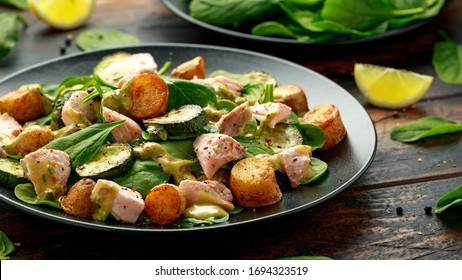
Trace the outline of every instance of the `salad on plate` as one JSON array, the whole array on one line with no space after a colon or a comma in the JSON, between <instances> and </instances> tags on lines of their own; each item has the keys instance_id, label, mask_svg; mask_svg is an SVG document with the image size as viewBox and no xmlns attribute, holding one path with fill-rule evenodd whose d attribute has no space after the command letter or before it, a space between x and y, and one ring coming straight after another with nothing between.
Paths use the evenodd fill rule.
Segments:
<instances>
[{"instance_id":1,"label":"salad on plate","mask_svg":"<svg viewBox=\"0 0 462 280\"><path fill-rule=\"evenodd\" d=\"M142 222L183 227L226 223L231 215L237 215L245 208L258 208L280 203L283 192L307 185L321 177L328 169L327 163L313 156L313 151L330 149L343 140L346 134L339 110L334 104L328 103L309 108L304 89L292 84L278 84L276 77L261 70L239 73L217 70L206 77L206 61L199 55L173 67L168 61L159 70L155 58L149 53L116 52L104 57L87 76L68 76L58 84L26 84L0 97L0 187L13 189L16 197L26 203L58 208L68 215L100 221L114 220L128 225Z\"/></svg>"}]
</instances>

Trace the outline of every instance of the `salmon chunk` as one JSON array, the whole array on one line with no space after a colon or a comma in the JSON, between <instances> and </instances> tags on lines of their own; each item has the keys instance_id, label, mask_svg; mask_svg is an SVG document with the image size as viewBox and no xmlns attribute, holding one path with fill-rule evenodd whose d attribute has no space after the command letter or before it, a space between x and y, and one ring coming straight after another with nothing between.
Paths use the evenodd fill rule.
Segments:
<instances>
[{"instance_id":1,"label":"salmon chunk","mask_svg":"<svg viewBox=\"0 0 462 280\"><path fill-rule=\"evenodd\" d=\"M230 162L242 158L246 152L246 148L233 138L225 134L207 133L197 137L193 144L194 150L197 155L200 164L204 172L205 176L209 179L211 179L218 169Z\"/></svg>"},{"instance_id":2,"label":"salmon chunk","mask_svg":"<svg viewBox=\"0 0 462 280\"><path fill-rule=\"evenodd\" d=\"M26 155L20 162L25 174L33 184L35 192L39 200L48 200L57 202L60 197L64 196L67 192L67 182L71 172L71 164L69 155L62 151L50 149L43 149L43 148Z\"/></svg>"}]
</instances>

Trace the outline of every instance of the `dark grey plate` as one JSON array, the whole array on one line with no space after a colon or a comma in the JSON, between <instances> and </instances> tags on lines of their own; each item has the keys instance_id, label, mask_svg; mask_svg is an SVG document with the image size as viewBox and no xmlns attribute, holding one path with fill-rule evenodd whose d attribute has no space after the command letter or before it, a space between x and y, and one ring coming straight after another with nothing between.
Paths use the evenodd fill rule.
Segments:
<instances>
[{"instance_id":1,"label":"dark grey plate","mask_svg":"<svg viewBox=\"0 0 462 280\"><path fill-rule=\"evenodd\" d=\"M162 3L173 13L179 17L191 23L209 30L223 34L243 39L268 43L313 46L322 46L349 45L374 41L399 35L416 29L427 23L431 19L428 19L417 21L405 27L388 31L379 35L355 39L335 42L305 42L292 39L284 38L268 37L252 35L253 34L233 30L217 26L195 19L189 15L189 0L161 0Z\"/></svg>"},{"instance_id":2,"label":"dark grey plate","mask_svg":"<svg viewBox=\"0 0 462 280\"><path fill-rule=\"evenodd\" d=\"M125 51L133 53L148 52L152 54L159 66L170 60L174 66L198 55L203 56L206 62L207 73L221 69L237 73L241 73L253 70L261 70L274 74L280 84L295 84L300 86L306 91L310 107L325 103L331 103L338 106L347 130L347 136L341 143L329 151L315 153L315 156L327 162L329 166L328 173L310 186L300 186L293 190L283 191L283 201L273 206L257 209L248 209L230 218L229 222L209 227L179 228L168 226L160 226L147 222L131 225L114 222L100 222L72 217L54 209L26 204L17 199L12 190L0 186L0 199L22 211L45 218L78 226L105 230L118 231L156 232L205 230L213 228L221 228L241 225L294 213L314 206L331 198L349 186L365 172L371 163L375 154L377 137L374 126L367 112L348 92L327 78L313 71L288 61L271 56L253 52L223 47L183 44L150 44L134 47L112 49L71 55L35 65L6 77L0 81L0 94L4 94L24 84L35 83L56 84L68 76L92 74L92 69L104 56L119 51Z\"/></svg>"}]
</instances>

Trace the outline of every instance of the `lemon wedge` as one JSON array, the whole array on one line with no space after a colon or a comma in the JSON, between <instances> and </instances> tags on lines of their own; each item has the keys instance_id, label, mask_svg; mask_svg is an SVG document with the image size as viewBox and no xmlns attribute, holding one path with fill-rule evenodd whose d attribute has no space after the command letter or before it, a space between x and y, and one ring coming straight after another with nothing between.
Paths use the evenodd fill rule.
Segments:
<instances>
[{"instance_id":1,"label":"lemon wedge","mask_svg":"<svg viewBox=\"0 0 462 280\"><path fill-rule=\"evenodd\" d=\"M408 107L418 102L423 97L430 87L433 80L433 76L424 75L407 70L390 68L378 65L357 63L354 66L354 79L359 90L368 102L377 107L388 109L399 109Z\"/></svg>"},{"instance_id":2,"label":"lemon wedge","mask_svg":"<svg viewBox=\"0 0 462 280\"><path fill-rule=\"evenodd\" d=\"M95 8L96 0L27 0L28 6L32 14L53 28L60 30L71 30L83 26L92 16Z\"/></svg>"}]
</instances>

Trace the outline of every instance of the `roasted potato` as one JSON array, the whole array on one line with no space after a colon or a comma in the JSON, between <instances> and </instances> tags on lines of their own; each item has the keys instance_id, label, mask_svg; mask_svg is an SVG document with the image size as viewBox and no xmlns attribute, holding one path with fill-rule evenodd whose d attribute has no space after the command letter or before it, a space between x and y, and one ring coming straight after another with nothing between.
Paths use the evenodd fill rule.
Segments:
<instances>
[{"instance_id":1,"label":"roasted potato","mask_svg":"<svg viewBox=\"0 0 462 280\"><path fill-rule=\"evenodd\" d=\"M55 138L53 131L49 127L45 126L37 125L32 125L27 127L10 143L4 147L8 154L13 155L18 155L23 156L27 154L37 150L41 148L50 142Z\"/></svg>"},{"instance_id":2,"label":"roasted potato","mask_svg":"<svg viewBox=\"0 0 462 280\"><path fill-rule=\"evenodd\" d=\"M85 178L80 180L72 186L66 195L61 201L61 206L64 212L73 216L85 218L92 218L93 214L97 209L96 205L90 198L91 193L93 189L97 182L87 178Z\"/></svg>"},{"instance_id":3,"label":"roasted potato","mask_svg":"<svg viewBox=\"0 0 462 280\"><path fill-rule=\"evenodd\" d=\"M276 180L275 170L273 165L269 161L259 158L254 157L241 160L233 166L231 170L229 187L233 196L233 202L238 205L245 207L261 207L271 205L279 202L282 198L282 193Z\"/></svg>"},{"instance_id":4,"label":"roasted potato","mask_svg":"<svg viewBox=\"0 0 462 280\"><path fill-rule=\"evenodd\" d=\"M0 97L0 113L6 112L17 121L22 124L28 121L34 120L48 111L47 102L42 89L39 84L31 84L22 86L16 90L14 90Z\"/></svg>"},{"instance_id":5,"label":"roasted potato","mask_svg":"<svg viewBox=\"0 0 462 280\"><path fill-rule=\"evenodd\" d=\"M165 81L161 77L156 74L150 73L145 73L136 76L124 84L120 91L124 108L132 117L140 119L145 119L157 117L162 115L166 112L168 105L168 87Z\"/></svg>"},{"instance_id":6,"label":"roasted potato","mask_svg":"<svg viewBox=\"0 0 462 280\"><path fill-rule=\"evenodd\" d=\"M294 85L289 84L285 85L280 85L274 88L273 95L275 102L279 102L291 107L293 112L299 116L303 116L308 110L308 104L307 99L305 93L301 87Z\"/></svg>"},{"instance_id":7,"label":"roasted potato","mask_svg":"<svg viewBox=\"0 0 462 280\"><path fill-rule=\"evenodd\" d=\"M326 138L325 145L319 150L326 150L336 145L345 137L346 133L346 129L341 118L339 110L335 105L331 104L324 104L315 107L304 115L302 119L302 123L306 123L315 125L319 127L324 131Z\"/></svg>"},{"instance_id":8,"label":"roasted potato","mask_svg":"<svg viewBox=\"0 0 462 280\"><path fill-rule=\"evenodd\" d=\"M194 77L202 79L206 78L205 77L206 70L205 69L205 63L203 57L199 56L198 56L186 62L185 62L173 69L171 73L171 77L173 77L183 79L190 80L194 79Z\"/></svg>"},{"instance_id":9,"label":"roasted potato","mask_svg":"<svg viewBox=\"0 0 462 280\"><path fill-rule=\"evenodd\" d=\"M145 206L144 210L148 218L153 222L160 225L169 224L173 222L179 218L183 213L186 207L186 197L182 191L176 185L165 183L154 187L147 195L145 199Z\"/></svg>"}]
</instances>

